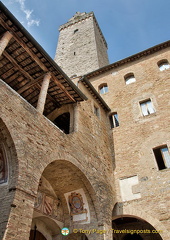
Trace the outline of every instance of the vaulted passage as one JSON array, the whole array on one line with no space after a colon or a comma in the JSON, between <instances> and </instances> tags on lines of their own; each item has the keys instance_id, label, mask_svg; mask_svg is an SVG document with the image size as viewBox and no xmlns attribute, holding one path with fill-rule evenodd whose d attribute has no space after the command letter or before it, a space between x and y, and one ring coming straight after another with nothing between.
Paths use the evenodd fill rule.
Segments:
<instances>
[{"instance_id":1,"label":"vaulted passage","mask_svg":"<svg viewBox=\"0 0 170 240\"><path fill-rule=\"evenodd\" d=\"M46 239L51 240L55 239L60 240L62 239L61 229L65 226L72 230L72 225L75 224L81 223L82 229L86 229L86 224L91 222L91 216L95 216L94 222L97 218L95 212L94 200L92 200L92 196L94 196L94 191L90 183L87 179L83 172L79 169L73 164L65 160L57 160L50 163L44 170L41 177L38 190L37 197L34 204L34 210L32 222L31 226L30 239L28 240L44 240ZM81 233L73 233L63 237L64 239L73 240L87 240L86 235ZM70 226L67 224L70 223Z\"/></svg>"}]
</instances>

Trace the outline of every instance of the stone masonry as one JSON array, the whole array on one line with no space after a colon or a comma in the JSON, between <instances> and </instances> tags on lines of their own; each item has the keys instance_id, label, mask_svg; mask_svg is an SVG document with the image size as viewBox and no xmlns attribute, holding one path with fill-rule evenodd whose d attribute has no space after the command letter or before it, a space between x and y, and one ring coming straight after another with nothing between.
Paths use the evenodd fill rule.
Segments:
<instances>
[{"instance_id":1,"label":"stone masonry","mask_svg":"<svg viewBox=\"0 0 170 240\"><path fill-rule=\"evenodd\" d=\"M64 70L69 77L75 76L79 76L92 71L109 64L107 52L107 44L102 33L93 13L93 12L89 13L76 13L73 18L72 18L65 24L61 26L59 30L60 32L57 49L56 53L55 60L60 67Z\"/></svg>"}]
</instances>

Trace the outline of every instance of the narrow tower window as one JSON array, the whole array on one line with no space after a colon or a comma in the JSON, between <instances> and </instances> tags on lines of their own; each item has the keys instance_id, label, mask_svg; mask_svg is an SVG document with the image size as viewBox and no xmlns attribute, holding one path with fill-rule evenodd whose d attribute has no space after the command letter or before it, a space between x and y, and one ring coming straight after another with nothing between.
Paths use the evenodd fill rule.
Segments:
<instances>
[{"instance_id":1,"label":"narrow tower window","mask_svg":"<svg viewBox=\"0 0 170 240\"><path fill-rule=\"evenodd\" d=\"M166 168L170 168L170 155L167 145L164 145L164 146L156 148L153 149L154 155L155 155L155 159L156 159L159 170L166 169Z\"/></svg>"},{"instance_id":2,"label":"narrow tower window","mask_svg":"<svg viewBox=\"0 0 170 240\"><path fill-rule=\"evenodd\" d=\"M77 31L78 33L78 29L75 29L74 31L74 35Z\"/></svg>"},{"instance_id":3,"label":"narrow tower window","mask_svg":"<svg viewBox=\"0 0 170 240\"><path fill-rule=\"evenodd\" d=\"M100 115L99 108L95 106L94 107L94 113L98 118Z\"/></svg>"},{"instance_id":4,"label":"narrow tower window","mask_svg":"<svg viewBox=\"0 0 170 240\"><path fill-rule=\"evenodd\" d=\"M113 113L112 113L109 117L111 128L114 128L119 126L119 121L117 112Z\"/></svg>"},{"instance_id":5,"label":"narrow tower window","mask_svg":"<svg viewBox=\"0 0 170 240\"><path fill-rule=\"evenodd\" d=\"M99 90L100 94L103 94L108 92L108 87L106 83L105 84L101 84L99 87Z\"/></svg>"}]
</instances>

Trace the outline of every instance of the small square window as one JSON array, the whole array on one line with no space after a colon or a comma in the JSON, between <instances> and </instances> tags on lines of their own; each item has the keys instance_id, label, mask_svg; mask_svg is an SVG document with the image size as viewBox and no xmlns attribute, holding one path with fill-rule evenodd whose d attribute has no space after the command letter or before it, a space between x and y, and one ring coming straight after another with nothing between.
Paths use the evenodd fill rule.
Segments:
<instances>
[{"instance_id":1,"label":"small square window","mask_svg":"<svg viewBox=\"0 0 170 240\"><path fill-rule=\"evenodd\" d=\"M151 114L155 112L155 109L154 109L152 101L149 99L148 100L140 102L140 105L143 116L146 116Z\"/></svg>"},{"instance_id":2,"label":"small square window","mask_svg":"<svg viewBox=\"0 0 170 240\"><path fill-rule=\"evenodd\" d=\"M166 169L166 168L170 168L170 155L167 145L153 149L154 155L155 155L155 159L156 159L159 170Z\"/></svg>"},{"instance_id":3,"label":"small square window","mask_svg":"<svg viewBox=\"0 0 170 240\"><path fill-rule=\"evenodd\" d=\"M119 126L119 121L117 112L113 113L112 113L109 117L111 128L114 128Z\"/></svg>"}]
</instances>

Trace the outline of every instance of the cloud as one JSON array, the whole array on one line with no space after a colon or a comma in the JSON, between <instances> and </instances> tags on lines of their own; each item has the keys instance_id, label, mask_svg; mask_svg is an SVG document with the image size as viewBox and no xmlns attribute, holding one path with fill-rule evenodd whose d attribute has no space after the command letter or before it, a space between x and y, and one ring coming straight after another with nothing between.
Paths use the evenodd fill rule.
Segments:
<instances>
[{"instance_id":1,"label":"cloud","mask_svg":"<svg viewBox=\"0 0 170 240\"><path fill-rule=\"evenodd\" d=\"M20 8L23 13L25 13L28 27L30 27L34 25L39 26L40 22L40 20L34 19L32 19L32 16L33 10L30 10L25 7L25 0L16 0L16 3L17 1L20 5Z\"/></svg>"}]
</instances>

